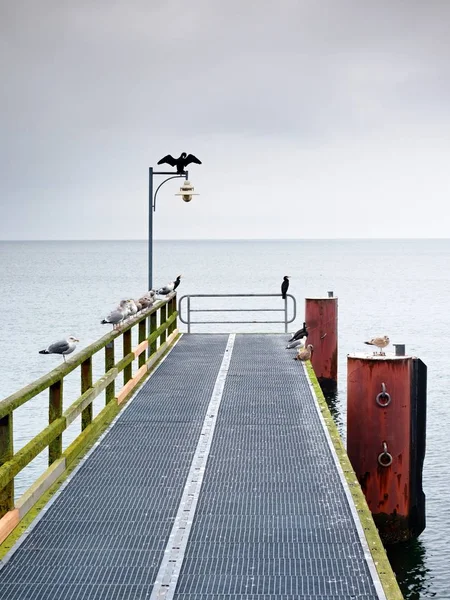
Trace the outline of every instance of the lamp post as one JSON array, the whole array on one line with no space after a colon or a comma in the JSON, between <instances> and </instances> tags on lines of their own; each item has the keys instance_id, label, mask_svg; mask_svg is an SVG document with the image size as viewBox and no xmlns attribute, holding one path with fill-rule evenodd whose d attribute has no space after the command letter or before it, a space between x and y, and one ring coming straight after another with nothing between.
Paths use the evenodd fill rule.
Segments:
<instances>
[{"instance_id":1,"label":"lamp post","mask_svg":"<svg viewBox=\"0 0 450 600\"><path fill-rule=\"evenodd\" d=\"M189 202L192 198L193 195L199 195L193 193L194 188L193 187L188 180L188 171L174 172L163 172L154 171L153 167L149 167L149 220L148 227L149 231L148 238L148 289L151 290L153 286L153 214L156 210L156 201L157 193L164 183L172 179L185 177L185 181L180 189L180 193L174 195L181 196L185 202ZM162 176L169 176L160 183L154 192L153 178L155 175Z\"/></svg>"}]
</instances>

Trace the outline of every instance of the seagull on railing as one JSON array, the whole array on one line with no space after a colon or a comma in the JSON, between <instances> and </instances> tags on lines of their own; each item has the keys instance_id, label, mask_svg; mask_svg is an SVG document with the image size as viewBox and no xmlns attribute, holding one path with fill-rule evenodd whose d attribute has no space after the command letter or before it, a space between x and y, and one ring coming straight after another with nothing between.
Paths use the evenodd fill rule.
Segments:
<instances>
[{"instance_id":1,"label":"seagull on railing","mask_svg":"<svg viewBox=\"0 0 450 600\"><path fill-rule=\"evenodd\" d=\"M152 306L154 302L154 297L149 296L147 295L142 296L144 297L139 298L139 302L142 307L143 310Z\"/></svg>"},{"instance_id":2,"label":"seagull on railing","mask_svg":"<svg viewBox=\"0 0 450 600\"><path fill-rule=\"evenodd\" d=\"M57 354L62 355L65 362L66 360L65 356L73 352L76 348L76 344L80 340L70 335L67 339L61 340L56 342L49 345L46 349L39 351L40 354Z\"/></svg>"},{"instance_id":3,"label":"seagull on railing","mask_svg":"<svg viewBox=\"0 0 450 600\"><path fill-rule=\"evenodd\" d=\"M117 308L110 313L106 318L101 321L101 324L113 324L113 329L117 329L118 325L129 315L128 309L128 305L126 300L122 300Z\"/></svg>"},{"instance_id":4,"label":"seagull on railing","mask_svg":"<svg viewBox=\"0 0 450 600\"><path fill-rule=\"evenodd\" d=\"M167 295L176 289L179 285L181 281L181 275L178 275L175 281L174 281L159 289L157 292L158 295Z\"/></svg>"},{"instance_id":5,"label":"seagull on railing","mask_svg":"<svg viewBox=\"0 0 450 600\"><path fill-rule=\"evenodd\" d=\"M200 160L192 154L187 155L184 151L177 160L171 155L167 155L159 160L157 164L163 164L165 163L177 168L177 172L181 174L185 171L186 166L191 163L202 164Z\"/></svg>"}]
</instances>

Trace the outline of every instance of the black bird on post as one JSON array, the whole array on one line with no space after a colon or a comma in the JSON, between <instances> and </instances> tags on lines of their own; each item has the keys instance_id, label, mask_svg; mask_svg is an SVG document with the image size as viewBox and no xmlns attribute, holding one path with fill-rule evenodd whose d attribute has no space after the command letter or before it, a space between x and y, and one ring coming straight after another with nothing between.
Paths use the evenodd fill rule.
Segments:
<instances>
[{"instance_id":1,"label":"black bird on post","mask_svg":"<svg viewBox=\"0 0 450 600\"><path fill-rule=\"evenodd\" d=\"M202 164L200 160L192 154L187 155L184 151L177 160L171 155L167 155L159 160L157 164L161 164L165 163L177 168L177 172L181 174L184 172L186 167L191 163Z\"/></svg>"},{"instance_id":2,"label":"black bird on post","mask_svg":"<svg viewBox=\"0 0 450 600\"><path fill-rule=\"evenodd\" d=\"M283 281L281 285L281 290L282 298L285 299L286 299L286 295L289 287L289 276L284 276Z\"/></svg>"}]
</instances>

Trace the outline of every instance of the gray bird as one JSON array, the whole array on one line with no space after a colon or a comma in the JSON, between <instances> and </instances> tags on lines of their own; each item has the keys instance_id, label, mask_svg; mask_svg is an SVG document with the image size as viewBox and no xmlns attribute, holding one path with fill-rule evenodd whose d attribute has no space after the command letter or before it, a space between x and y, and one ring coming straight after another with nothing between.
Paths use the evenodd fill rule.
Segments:
<instances>
[{"instance_id":1,"label":"gray bird","mask_svg":"<svg viewBox=\"0 0 450 600\"><path fill-rule=\"evenodd\" d=\"M158 295L167 295L173 291L179 286L181 279L181 275L178 275L175 281L174 281L159 289L157 292Z\"/></svg>"},{"instance_id":2,"label":"gray bird","mask_svg":"<svg viewBox=\"0 0 450 600\"><path fill-rule=\"evenodd\" d=\"M73 352L76 348L76 344L80 340L70 335L67 339L61 340L51 344L45 349L38 352L41 354L57 354L62 355L65 362L66 360L65 356Z\"/></svg>"},{"instance_id":3,"label":"gray bird","mask_svg":"<svg viewBox=\"0 0 450 600\"><path fill-rule=\"evenodd\" d=\"M101 321L101 324L113 324L113 329L117 329L118 325L123 321L126 316L128 316L128 304L126 300L122 300L117 308L110 313L106 318Z\"/></svg>"},{"instance_id":4,"label":"gray bird","mask_svg":"<svg viewBox=\"0 0 450 600\"><path fill-rule=\"evenodd\" d=\"M286 349L292 349L298 347L305 347L306 340L306 336L305 338L303 338L295 340L292 341L287 343Z\"/></svg>"}]
</instances>

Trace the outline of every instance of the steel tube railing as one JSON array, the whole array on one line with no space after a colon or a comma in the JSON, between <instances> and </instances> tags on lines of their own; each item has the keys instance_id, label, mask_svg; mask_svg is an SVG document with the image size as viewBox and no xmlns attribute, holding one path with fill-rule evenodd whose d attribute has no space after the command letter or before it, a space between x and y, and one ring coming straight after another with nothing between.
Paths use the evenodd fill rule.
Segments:
<instances>
[{"instance_id":1,"label":"steel tube railing","mask_svg":"<svg viewBox=\"0 0 450 600\"><path fill-rule=\"evenodd\" d=\"M288 324L295 320L297 312L297 305L295 297L288 293L284 302L284 307L279 309L271 308L191 308L191 298L252 298L256 297L265 298L273 297L280 298L280 294L255 294L247 293L245 294L188 294L180 297L178 306L179 320L188 326L188 333L190 333L192 324L278 324L284 323L285 334L288 330ZM284 319L280 320L228 320L192 321L191 313L200 313L202 312L206 313L215 312L280 312L284 313ZM292 298L293 310L293 315L289 319L288 306L288 298ZM187 312L186 319L183 318L182 311L183 302L186 298Z\"/></svg>"}]
</instances>

